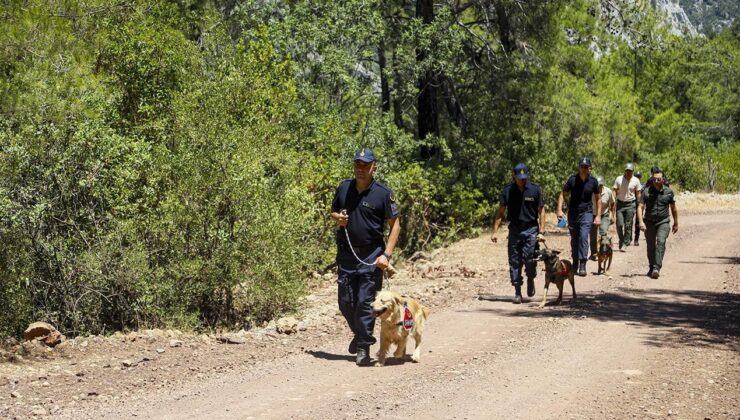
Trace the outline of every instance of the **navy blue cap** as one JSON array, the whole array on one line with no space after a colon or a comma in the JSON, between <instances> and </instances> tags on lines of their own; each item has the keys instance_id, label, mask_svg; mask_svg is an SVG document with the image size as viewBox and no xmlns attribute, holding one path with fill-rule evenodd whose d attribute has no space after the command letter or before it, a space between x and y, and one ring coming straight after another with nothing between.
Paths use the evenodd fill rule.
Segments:
<instances>
[{"instance_id":1,"label":"navy blue cap","mask_svg":"<svg viewBox=\"0 0 740 420\"><path fill-rule=\"evenodd\" d=\"M591 159L592 158L588 157L584 156L579 159L579 166L587 166L591 167L592 166Z\"/></svg>"},{"instance_id":2,"label":"navy blue cap","mask_svg":"<svg viewBox=\"0 0 740 420\"><path fill-rule=\"evenodd\" d=\"M376 160L373 152L370 148L362 148L364 149L356 150L354 157L355 161L359 160L368 163L373 162Z\"/></svg>"},{"instance_id":3,"label":"navy blue cap","mask_svg":"<svg viewBox=\"0 0 740 420\"><path fill-rule=\"evenodd\" d=\"M524 164L520 163L515 166L514 165L513 171L516 178L520 180L525 180L529 178L529 171L528 167Z\"/></svg>"}]
</instances>

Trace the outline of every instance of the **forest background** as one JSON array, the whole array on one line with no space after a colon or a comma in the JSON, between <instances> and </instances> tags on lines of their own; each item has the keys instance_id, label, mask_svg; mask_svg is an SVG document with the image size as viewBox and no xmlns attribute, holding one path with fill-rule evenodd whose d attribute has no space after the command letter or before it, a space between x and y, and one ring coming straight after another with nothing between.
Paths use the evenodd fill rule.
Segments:
<instances>
[{"instance_id":1,"label":"forest background","mask_svg":"<svg viewBox=\"0 0 740 420\"><path fill-rule=\"evenodd\" d=\"M739 115L740 27L736 21L723 29L698 36L675 34L647 1L388 0L307 1L261 0L187 0L175 1L29 0L2 2L0 16L0 335L18 335L30 321L45 320L70 336L160 325L199 329L254 326L298 307L312 272L324 269L334 260L333 225L327 216L334 190L341 180L350 176L353 151L360 146L372 147L380 158L378 178L394 190L402 212L401 250L407 254L470 235L487 225L514 163L526 161L552 209L558 191L582 154L593 157L595 171L611 182L631 160L644 172L659 164L678 190L736 192L740 189Z\"/></svg>"}]
</instances>

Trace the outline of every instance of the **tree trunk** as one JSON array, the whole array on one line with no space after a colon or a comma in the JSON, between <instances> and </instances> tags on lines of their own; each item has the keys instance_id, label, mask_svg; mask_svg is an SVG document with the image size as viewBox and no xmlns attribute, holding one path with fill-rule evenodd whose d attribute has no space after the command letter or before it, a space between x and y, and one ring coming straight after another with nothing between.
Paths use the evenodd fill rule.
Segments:
<instances>
[{"instance_id":1,"label":"tree trunk","mask_svg":"<svg viewBox=\"0 0 740 420\"><path fill-rule=\"evenodd\" d=\"M382 42L378 49L378 62L380 70L381 94L381 108L384 113L390 112L391 103L390 92L388 81L387 72L387 65L385 53L385 48Z\"/></svg>"},{"instance_id":2,"label":"tree trunk","mask_svg":"<svg viewBox=\"0 0 740 420\"><path fill-rule=\"evenodd\" d=\"M437 102L437 88L438 84L434 72L427 70L419 80L417 85L419 93L418 98L417 131L417 135L419 139L424 139L430 134L439 136L439 128ZM434 4L432 0L417 0L416 5L416 13L418 18L420 18L423 24L427 25L432 23L434 19ZM439 152L438 147L431 147L423 146L421 151L421 158L426 160L436 156ZM422 49L417 49L417 62L422 63L426 58L426 52Z\"/></svg>"}]
</instances>

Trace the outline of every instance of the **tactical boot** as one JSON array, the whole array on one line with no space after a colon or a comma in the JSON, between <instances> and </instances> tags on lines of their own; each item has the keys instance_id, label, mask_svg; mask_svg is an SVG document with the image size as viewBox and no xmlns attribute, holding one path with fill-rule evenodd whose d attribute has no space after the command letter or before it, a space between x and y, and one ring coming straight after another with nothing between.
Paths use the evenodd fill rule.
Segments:
<instances>
[{"instance_id":1,"label":"tactical boot","mask_svg":"<svg viewBox=\"0 0 740 420\"><path fill-rule=\"evenodd\" d=\"M512 302L515 304L520 304L522 303L521 286L515 286L515 295Z\"/></svg>"},{"instance_id":2,"label":"tactical boot","mask_svg":"<svg viewBox=\"0 0 740 420\"><path fill-rule=\"evenodd\" d=\"M633 245L635 246L639 246L639 239L635 239Z\"/></svg>"},{"instance_id":3,"label":"tactical boot","mask_svg":"<svg viewBox=\"0 0 740 420\"><path fill-rule=\"evenodd\" d=\"M582 260L580 261L579 262L578 270L577 274L582 277L584 277L587 275L586 270L586 260Z\"/></svg>"},{"instance_id":4,"label":"tactical boot","mask_svg":"<svg viewBox=\"0 0 740 420\"><path fill-rule=\"evenodd\" d=\"M534 278L529 278L528 276L527 281L527 293L528 297L533 297L535 294L535 289Z\"/></svg>"},{"instance_id":5,"label":"tactical boot","mask_svg":"<svg viewBox=\"0 0 740 420\"><path fill-rule=\"evenodd\" d=\"M653 270L651 274L651 278L654 279L658 279L660 275L659 271L657 270Z\"/></svg>"},{"instance_id":6,"label":"tactical boot","mask_svg":"<svg viewBox=\"0 0 740 420\"><path fill-rule=\"evenodd\" d=\"M353 337L353 338L349 344L348 351L351 354L356 354L357 352L357 346L356 337Z\"/></svg>"},{"instance_id":7,"label":"tactical boot","mask_svg":"<svg viewBox=\"0 0 740 420\"><path fill-rule=\"evenodd\" d=\"M369 355L369 348L367 347L358 347L357 349L356 360L356 364L359 366L366 366L370 365L371 361L371 359Z\"/></svg>"}]
</instances>

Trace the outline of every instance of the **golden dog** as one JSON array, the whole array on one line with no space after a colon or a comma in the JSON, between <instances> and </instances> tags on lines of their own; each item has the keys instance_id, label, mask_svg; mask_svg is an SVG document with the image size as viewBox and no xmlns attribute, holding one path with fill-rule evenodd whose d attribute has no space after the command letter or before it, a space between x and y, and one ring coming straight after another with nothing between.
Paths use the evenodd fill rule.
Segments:
<instances>
[{"instance_id":1,"label":"golden dog","mask_svg":"<svg viewBox=\"0 0 740 420\"><path fill-rule=\"evenodd\" d=\"M405 358L407 338L412 334L415 341L415 348L411 360L418 363L420 361L422 336L425 321L429 316L429 310L413 299L390 291L380 291L372 305L375 316L381 320L381 327L380 348L377 354L376 366L383 366L391 343L397 345L393 356L401 361Z\"/></svg>"}]
</instances>

